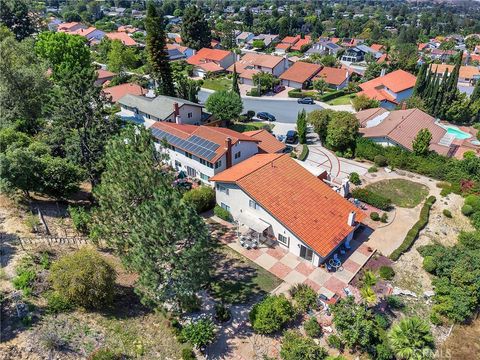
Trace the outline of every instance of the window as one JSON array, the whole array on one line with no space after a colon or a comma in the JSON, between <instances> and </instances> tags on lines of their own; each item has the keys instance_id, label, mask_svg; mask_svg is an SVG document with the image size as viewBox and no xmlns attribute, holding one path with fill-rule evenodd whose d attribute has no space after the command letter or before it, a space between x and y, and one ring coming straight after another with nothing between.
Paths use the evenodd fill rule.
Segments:
<instances>
[{"instance_id":1,"label":"window","mask_svg":"<svg viewBox=\"0 0 480 360\"><path fill-rule=\"evenodd\" d=\"M200 178L205 181L208 181L209 180L209 176L205 175L207 174L200 173Z\"/></svg>"},{"instance_id":2,"label":"window","mask_svg":"<svg viewBox=\"0 0 480 360\"><path fill-rule=\"evenodd\" d=\"M222 192L226 194L227 196L229 193L229 189L222 185L217 183L216 185L216 189L220 192Z\"/></svg>"},{"instance_id":3,"label":"window","mask_svg":"<svg viewBox=\"0 0 480 360\"><path fill-rule=\"evenodd\" d=\"M188 152L185 151L185 156L191 159L192 159L192 154Z\"/></svg>"},{"instance_id":4,"label":"window","mask_svg":"<svg viewBox=\"0 0 480 360\"><path fill-rule=\"evenodd\" d=\"M182 167L182 165L179 161L175 160L175 168L177 168L177 169Z\"/></svg>"},{"instance_id":5,"label":"window","mask_svg":"<svg viewBox=\"0 0 480 360\"><path fill-rule=\"evenodd\" d=\"M230 206L227 205L223 203L221 203L221 207L229 212L230 212Z\"/></svg>"},{"instance_id":6,"label":"window","mask_svg":"<svg viewBox=\"0 0 480 360\"><path fill-rule=\"evenodd\" d=\"M253 200L249 200L249 206L254 209L259 209L259 205Z\"/></svg>"},{"instance_id":7,"label":"window","mask_svg":"<svg viewBox=\"0 0 480 360\"><path fill-rule=\"evenodd\" d=\"M288 248L289 244L288 237L285 236L281 234L278 234L278 241L283 244L287 246Z\"/></svg>"},{"instance_id":8,"label":"window","mask_svg":"<svg viewBox=\"0 0 480 360\"><path fill-rule=\"evenodd\" d=\"M215 169L216 169L222 166L222 161L220 160L216 162L215 165Z\"/></svg>"},{"instance_id":9,"label":"window","mask_svg":"<svg viewBox=\"0 0 480 360\"><path fill-rule=\"evenodd\" d=\"M239 152L235 153L234 158L237 159L241 157L241 151L237 151Z\"/></svg>"},{"instance_id":10,"label":"window","mask_svg":"<svg viewBox=\"0 0 480 360\"><path fill-rule=\"evenodd\" d=\"M206 165L207 161L201 158L200 157L200 162L202 165Z\"/></svg>"},{"instance_id":11,"label":"window","mask_svg":"<svg viewBox=\"0 0 480 360\"><path fill-rule=\"evenodd\" d=\"M191 112L189 112L187 116L188 118L192 118L193 117L193 113Z\"/></svg>"},{"instance_id":12,"label":"window","mask_svg":"<svg viewBox=\"0 0 480 360\"><path fill-rule=\"evenodd\" d=\"M188 176L192 177L196 177L197 175L197 171L194 169L188 166L187 167L187 172Z\"/></svg>"}]
</instances>

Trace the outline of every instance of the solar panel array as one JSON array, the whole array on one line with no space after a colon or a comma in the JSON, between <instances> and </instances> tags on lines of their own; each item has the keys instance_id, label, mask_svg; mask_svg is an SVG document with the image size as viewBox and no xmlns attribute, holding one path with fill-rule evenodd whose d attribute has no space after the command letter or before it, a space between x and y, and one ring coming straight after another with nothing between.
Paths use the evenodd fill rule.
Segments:
<instances>
[{"instance_id":1,"label":"solar panel array","mask_svg":"<svg viewBox=\"0 0 480 360\"><path fill-rule=\"evenodd\" d=\"M153 136L159 139L164 139L171 145L182 149L188 152L208 160L212 160L216 156L216 151L219 147L219 145L210 141L206 140L194 135L191 136L187 139L182 139L176 136L161 130L153 128L152 131Z\"/></svg>"}]
</instances>

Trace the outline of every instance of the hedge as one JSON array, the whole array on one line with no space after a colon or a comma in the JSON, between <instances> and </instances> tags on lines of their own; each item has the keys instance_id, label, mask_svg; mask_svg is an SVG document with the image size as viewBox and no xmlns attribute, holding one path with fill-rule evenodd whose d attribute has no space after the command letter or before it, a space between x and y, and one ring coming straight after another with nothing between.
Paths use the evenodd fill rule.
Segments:
<instances>
[{"instance_id":1,"label":"hedge","mask_svg":"<svg viewBox=\"0 0 480 360\"><path fill-rule=\"evenodd\" d=\"M297 98L302 98L303 96L301 90L302 89L293 89L289 91L288 92L288 97Z\"/></svg>"},{"instance_id":2,"label":"hedge","mask_svg":"<svg viewBox=\"0 0 480 360\"><path fill-rule=\"evenodd\" d=\"M345 90L338 90L336 91L330 92L320 96L320 101L321 101L325 102L342 96L345 95Z\"/></svg>"},{"instance_id":3,"label":"hedge","mask_svg":"<svg viewBox=\"0 0 480 360\"><path fill-rule=\"evenodd\" d=\"M382 210L388 210L391 206L391 200L388 198L382 195L363 188L357 188L352 191L353 197Z\"/></svg>"},{"instance_id":4,"label":"hedge","mask_svg":"<svg viewBox=\"0 0 480 360\"><path fill-rule=\"evenodd\" d=\"M303 144L303 148L301 153L298 158L299 160L304 161L307 157L309 153L309 149L307 145L305 144Z\"/></svg>"},{"instance_id":5,"label":"hedge","mask_svg":"<svg viewBox=\"0 0 480 360\"><path fill-rule=\"evenodd\" d=\"M230 212L223 208L217 205L216 205L214 209L214 214L218 217L226 221L231 221L232 219Z\"/></svg>"},{"instance_id":6,"label":"hedge","mask_svg":"<svg viewBox=\"0 0 480 360\"><path fill-rule=\"evenodd\" d=\"M399 259L402 254L409 250L418 236L420 231L427 225L429 218L430 210L436 200L435 196L430 196L425 202L421 210L419 219L408 232L404 240L400 246L390 255L390 259L395 261Z\"/></svg>"}]
</instances>

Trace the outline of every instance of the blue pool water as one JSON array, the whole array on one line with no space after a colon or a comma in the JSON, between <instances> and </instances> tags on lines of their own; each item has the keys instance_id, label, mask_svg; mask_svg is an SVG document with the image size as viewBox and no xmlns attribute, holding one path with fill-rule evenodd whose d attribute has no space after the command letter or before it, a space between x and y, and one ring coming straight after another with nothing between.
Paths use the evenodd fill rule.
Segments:
<instances>
[{"instance_id":1,"label":"blue pool water","mask_svg":"<svg viewBox=\"0 0 480 360\"><path fill-rule=\"evenodd\" d=\"M448 134L451 134L455 136L456 138L461 140L470 138L472 135L463 131L462 131L458 128L454 126L446 125L445 127L447 131Z\"/></svg>"}]
</instances>

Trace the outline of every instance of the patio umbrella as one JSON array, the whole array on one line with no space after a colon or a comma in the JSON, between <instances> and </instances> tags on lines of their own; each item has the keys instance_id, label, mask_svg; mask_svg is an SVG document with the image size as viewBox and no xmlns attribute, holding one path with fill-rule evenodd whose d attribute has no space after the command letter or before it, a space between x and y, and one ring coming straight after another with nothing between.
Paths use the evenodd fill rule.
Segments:
<instances>
[{"instance_id":1,"label":"patio umbrella","mask_svg":"<svg viewBox=\"0 0 480 360\"><path fill-rule=\"evenodd\" d=\"M182 170L181 170L178 175L177 178L178 179L183 179L187 178L187 174Z\"/></svg>"}]
</instances>

